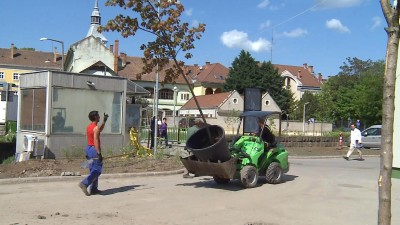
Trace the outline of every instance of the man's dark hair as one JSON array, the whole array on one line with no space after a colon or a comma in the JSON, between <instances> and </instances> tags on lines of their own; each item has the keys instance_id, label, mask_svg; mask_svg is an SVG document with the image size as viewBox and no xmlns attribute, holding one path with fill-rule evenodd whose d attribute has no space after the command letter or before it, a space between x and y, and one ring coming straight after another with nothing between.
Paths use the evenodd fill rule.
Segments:
<instances>
[{"instance_id":1,"label":"man's dark hair","mask_svg":"<svg viewBox=\"0 0 400 225\"><path fill-rule=\"evenodd\" d=\"M100 115L99 114L98 111L91 111L88 116L89 120L93 122L94 121L96 120L96 116Z\"/></svg>"}]
</instances>

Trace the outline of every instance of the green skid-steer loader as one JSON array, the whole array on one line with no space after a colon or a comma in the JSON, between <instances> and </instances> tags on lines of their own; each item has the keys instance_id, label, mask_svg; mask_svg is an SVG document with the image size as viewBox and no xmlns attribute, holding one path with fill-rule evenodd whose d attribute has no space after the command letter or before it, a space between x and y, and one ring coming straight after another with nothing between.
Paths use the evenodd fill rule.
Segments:
<instances>
[{"instance_id":1,"label":"green skid-steer loader","mask_svg":"<svg viewBox=\"0 0 400 225\"><path fill-rule=\"evenodd\" d=\"M237 134L229 148L223 130L220 126L212 125L203 127L187 140L187 148L191 155L180 159L188 171L196 176L212 176L217 184L226 184L233 179L240 179L244 188L252 188L257 186L259 176L265 176L267 183L276 184L282 181L283 174L289 171L288 152L280 143L281 123L281 112L254 111L248 111L241 114ZM279 120L277 137L272 133L271 126L268 125L268 119L274 115L278 115Z\"/></svg>"}]
</instances>

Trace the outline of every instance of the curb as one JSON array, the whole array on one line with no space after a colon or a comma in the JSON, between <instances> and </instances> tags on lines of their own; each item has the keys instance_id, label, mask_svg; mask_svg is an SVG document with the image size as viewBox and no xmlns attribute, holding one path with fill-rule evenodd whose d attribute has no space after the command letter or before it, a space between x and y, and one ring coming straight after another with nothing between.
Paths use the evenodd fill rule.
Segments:
<instances>
[{"instance_id":1,"label":"curb","mask_svg":"<svg viewBox=\"0 0 400 225\"><path fill-rule=\"evenodd\" d=\"M82 176L60 176L38 177L16 178L0 179L0 185L7 184L31 183L57 182L62 181L79 181L83 179L86 175ZM184 173L185 169L181 169L172 171L155 172L151 172L129 173L107 174L101 174L101 179L113 179L117 178L140 177L163 176L165 176L179 174Z\"/></svg>"},{"instance_id":2,"label":"curb","mask_svg":"<svg viewBox=\"0 0 400 225\"><path fill-rule=\"evenodd\" d=\"M343 155L338 155L332 156L326 155L328 156L290 156L289 154L289 159L322 159L339 158L343 158ZM368 157L368 158L373 157L380 157L380 155L363 155L363 158Z\"/></svg>"}]
</instances>

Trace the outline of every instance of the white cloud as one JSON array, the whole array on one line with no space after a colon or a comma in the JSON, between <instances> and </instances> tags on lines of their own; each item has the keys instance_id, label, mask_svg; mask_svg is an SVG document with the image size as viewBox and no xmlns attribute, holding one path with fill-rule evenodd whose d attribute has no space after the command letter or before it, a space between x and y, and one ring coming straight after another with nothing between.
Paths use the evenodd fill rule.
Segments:
<instances>
[{"instance_id":1,"label":"white cloud","mask_svg":"<svg viewBox=\"0 0 400 225\"><path fill-rule=\"evenodd\" d=\"M242 49L252 52L256 52L269 51L271 47L271 43L268 40L261 38L255 41L249 40L248 35L247 33L240 31L239 31L235 29L227 32L223 32L223 33L220 38L223 44L229 48L233 48Z\"/></svg>"},{"instance_id":2,"label":"white cloud","mask_svg":"<svg viewBox=\"0 0 400 225\"><path fill-rule=\"evenodd\" d=\"M346 8L360 5L363 1L364 0L316 0L317 4L321 4L317 6L319 7L317 8L322 8L326 9L331 8Z\"/></svg>"},{"instance_id":3,"label":"white cloud","mask_svg":"<svg viewBox=\"0 0 400 225\"><path fill-rule=\"evenodd\" d=\"M190 15L191 17L193 13L193 9L188 9L186 10L185 8L184 14L190 17Z\"/></svg>"},{"instance_id":4,"label":"white cloud","mask_svg":"<svg viewBox=\"0 0 400 225\"><path fill-rule=\"evenodd\" d=\"M381 17L376 16L372 18L373 25L371 26L371 30L373 30L381 26L382 26L382 22L383 22Z\"/></svg>"},{"instance_id":5,"label":"white cloud","mask_svg":"<svg viewBox=\"0 0 400 225\"><path fill-rule=\"evenodd\" d=\"M191 23L192 28L193 27L195 27L199 26L199 21L197 20L193 20Z\"/></svg>"},{"instance_id":6,"label":"white cloud","mask_svg":"<svg viewBox=\"0 0 400 225\"><path fill-rule=\"evenodd\" d=\"M268 20L260 24L260 29L263 30L271 26L271 24L272 24L270 20Z\"/></svg>"},{"instance_id":7,"label":"white cloud","mask_svg":"<svg viewBox=\"0 0 400 225\"><path fill-rule=\"evenodd\" d=\"M270 3L270 1L268 0L263 0L256 6L259 8L264 8L268 7L268 6Z\"/></svg>"},{"instance_id":8,"label":"white cloud","mask_svg":"<svg viewBox=\"0 0 400 225\"><path fill-rule=\"evenodd\" d=\"M284 32L283 35L287 37L291 37L292 38L306 36L304 35L308 34L308 31L304 29L298 28L289 32Z\"/></svg>"},{"instance_id":9,"label":"white cloud","mask_svg":"<svg viewBox=\"0 0 400 225\"><path fill-rule=\"evenodd\" d=\"M326 22L326 27L330 29L335 30L342 33L350 33L350 32L349 28L348 28L342 24L340 20L336 19L332 19L327 21Z\"/></svg>"}]
</instances>

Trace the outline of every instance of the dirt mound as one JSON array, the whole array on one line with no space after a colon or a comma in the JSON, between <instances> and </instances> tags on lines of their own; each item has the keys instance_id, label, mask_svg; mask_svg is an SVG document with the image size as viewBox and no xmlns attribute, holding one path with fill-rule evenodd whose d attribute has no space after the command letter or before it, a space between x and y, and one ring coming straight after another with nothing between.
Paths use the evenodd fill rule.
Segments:
<instances>
[{"instance_id":1,"label":"dirt mound","mask_svg":"<svg viewBox=\"0 0 400 225\"><path fill-rule=\"evenodd\" d=\"M32 159L30 160L16 163L6 164L0 164L0 179L8 178L29 177L36 177L59 176L63 173L72 174L79 174L83 175L88 173L88 168L80 168L85 161L84 159L59 159L55 160L49 159L38 160ZM184 168L178 157L172 156L166 156L161 159L147 158L135 158L131 157L127 158L117 158L105 159L103 169L103 174L124 173L147 172L155 172L170 171Z\"/></svg>"}]
</instances>

